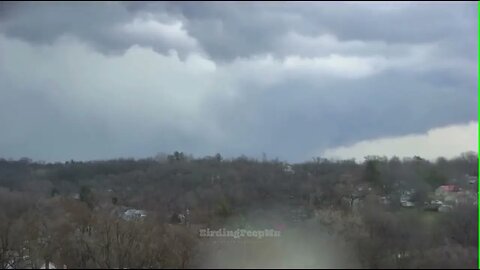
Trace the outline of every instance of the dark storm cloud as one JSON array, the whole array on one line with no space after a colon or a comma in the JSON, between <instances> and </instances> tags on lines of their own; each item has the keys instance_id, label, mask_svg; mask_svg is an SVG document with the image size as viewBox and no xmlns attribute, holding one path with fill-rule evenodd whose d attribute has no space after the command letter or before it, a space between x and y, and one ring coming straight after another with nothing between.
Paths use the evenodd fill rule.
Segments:
<instances>
[{"instance_id":1,"label":"dark storm cloud","mask_svg":"<svg viewBox=\"0 0 480 270\"><path fill-rule=\"evenodd\" d=\"M103 53L108 54L115 54L122 53L131 46L136 45L150 46L162 53L166 53L171 49L176 49L183 53L182 48L183 44L173 44L165 39L150 40L124 31L121 27L133 22L136 17L123 4L114 2L90 2L76 3L66 2L48 3L23 2L16 4L6 5L5 15L0 29L8 36L22 39L32 43L45 44L50 44L63 35L72 35L90 44ZM166 19L165 24L170 23L170 19Z\"/></svg>"},{"instance_id":2,"label":"dark storm cloud","mask_svg":"<svg viewBox=\"0 0 480 270\"><path fill-rule=\"evenodd\" d=\"M414 43L446 41L469 50L453 50L462 54L474 49L476 24L474 19L476 15L475 3L445 3L441 4L411 3L394 4L390 3L369 4L353 3L265 3L179 2L125 2L121 3L109 2L107 3L33 3L3 4L3 12L9 19L3 21L2 26L3 31L10 36L22 38L31 42L49 42L65 34L75 35L93 44L103 52L123 50L135 44L152 46L163 53L174 47L159 40L147 41L115 31L115 27L130 22L137 16L149 13L166 21L181 20L186 30L213 59L226 60L258 54L271 53L283 56L277 45L287 33L292 32L311 37L326 34L333 34L341 40L383 41L389 43ZM297 51L297 54L309 54L309 51ZM293 42L291 50L298 49Z\"/></svg>"},{"instance_id":3,"label":"dark storm cloud","mask_svg":"<svg viewBox=\"0 0 480 270\"><path fill-rule=\"evenodd\" d=\"M390 44L401 43L419 43L436 41L451 41L458 46L465 46L472 51L476 40L474 33L476 29L476 7L474 3L446 3L442 4L410 3L372 3L368 4L356 3L250 3L213 3L175 2L159 6L164 10L168 10L185 21L189 33L199 41L205 49L213 58L230 59L264 53L275 53L276 44L287 32L293 32L308 36L316 36L324 34L333 34L343 41L353 40L372 41L383 41ZM155 10L154 4L139 6L137 10ZM309 53L297 50L297 54ZM295 43L289 45L295 48Z\"/></svg>"},{"instance_id":4,"label":"dark storm cloud","mask_svg":"<svg viewBox=\"0 0 480 270\"><path fill-rule=\"evenodd\" d=\"M150 155L156 152L180 150L200 155L220 152L230 155L258 155L263 152L283 159L302 160L324 149L351 144L362 140L423 132L436 127L476 120L477 96L477 15L475 3L304 3L138 2L66 3L0 2L0 125L4 128L0 135L0 155L25 156L49 160L77 158L82 159Z\"/></svg>"},{"instance_id":5,"label":"dark storm cloud","mask_svg":"<svg viewBox=\"0 0 480 270\"><path fill-rule=\"evenodd\" d=\"M242 3L235 5L222 4L204 5L189 4L181 4L174 9L187 18L189 32L200 41L205 48L213 57L230 59L240 56L271 52L280 38L287 32L291 31L308 36L317 36L322 34L331 33L343 40L384 41L388 43L418 43L453 39L453 41L465 44L467 38L470 50L474 49L476 23L473 19L476 15L474 3L462 4L447 3L443 4L399 4L394 6L388 3L393 9L381 9L379 4L372 4L310 3L306 5L298 3L284 3L280 4L266 3ZM295 48L295 43L289 45ZM307 52L297 51L302 54Z\"/></svg>"},{"instance_id":6,"label":"dark storm cloud","mask_svg":"<svg viewBox=\"0 0 480 270\"><path fill-rule=\"evenodd\" d=\"M267 89L255 89L256 93L245 93L245 97L237 99L239 103L228 108L222 107L218 113L223 118L227 130L236 130L231 143L239 147L235 150L253 153L267 152L272 156L287 159L301 160L306 158L306 153L313 153L318 149L324 149L342 145L348 145L362 140L408 134L426 132L429 128L476 120L477 101L474 97L474 88L472 84L460 88L461 83L455 82L427 83L423 78L441 78L442 73L417 75L392 72L381 76L350 81L327 80L308 82L300 80L291 80L287 83L272 86ZM233 122L227 119L236 119Z\"/></svg>"}]
</instances>

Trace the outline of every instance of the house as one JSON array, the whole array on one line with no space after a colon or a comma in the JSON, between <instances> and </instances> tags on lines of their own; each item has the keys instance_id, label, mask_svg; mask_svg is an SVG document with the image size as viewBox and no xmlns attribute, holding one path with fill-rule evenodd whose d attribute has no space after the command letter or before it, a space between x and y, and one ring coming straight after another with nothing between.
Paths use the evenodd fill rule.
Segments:
<instances>
[{"instance_id":1,"label":"house","mask_svg":"<svg viewBox=\"0 0 480 270\"><path fill-rule=\"evenodd\" d=\"M475 190L477 189L478 178L477 176L473 176L466 174L464 178L463 185L464 189Z\"/></svg>"},{"instance_id":2,"label":"house","mask_svg":"<svg viewBox=\"0 0 480 270\"><path fill-rule=\"evenodd\" d=\"M429 202L425 202L424 210L429 211L439 211L440 207L444 206L443 205L443 202L439 200L432 200Z\"/></svg>"},{"instance_id":3,"label":"house","mask_svg":"<svg viewBox=\"0 0 480 270\"><path fill-rule=\"evenodd\" d=\"M127 221L138 220L145 218L147 215L146 211L145 210L129 209L122 214L122 218Z\"/></svg>"},{"instance_id":4,"label":"house","mask_svg":"<svg viewBox=\"0 0 480 270\"><path fill-rule=\"evenodd\" d=\"M456 185L451 184L449 185L443 185L438 188L437 189L435 192L436 194L445 193L456 192L460 191L460 188Z\"/></svg>"},{"instance_id":5,"label":"house","mask_svg":"<svg viewBox=\"0 0 480 270\"><path fill-rule=\"evenodd\" d=\"M476 184L478 181L478 177L474 176L466 175L466 178L469 184L472 185Z\"/></svg>"},{"instance_id":6,"label":"house","mask_svg":"<svg viewBox=\"0 0 480 270\"><path fill-rule=\"evenodd\" d=\"M457 194L460 190L460 188L456 185L442 185L435 190L435 197L443 203L446 204L458 204L458 194Z\"/></svg>"},{"instance_id":7,"label":"house","mask_svg":"<svg viewBox=\"0 0 480 270\"><path fill-rule=\"evenodd\" d=\"M283 171L288 174L294 174L295 172L290 164L284 164L283 167Z\"/></svg>"},{"instance_id":8,"label":"house","mask_svg":"<svg viewBox=\"0 0 480 270\"><path fill-rule=\"evenodd\" d=\"M476 186L478 178L476 176L472 176L468 174L466 174L462 177L451 179L448 182L449 185L455 185L459 187L461 189L476 189Z\"/></svg>"},{"instance_id":9,"label":"house","mask_svg":"<svg viewBox=\"0 0 480 270\"><path fill-rule=\"evenodd\" d=\"M477 205L478 197L476 191L468 190L464 190L455 185L446 185L438 187L435 193L435 198L443 203L441 204L453 206L461 204L470 204Z\"/></svg>"},{"instance_id":10,"label":"house","mask_svg":"<svg viewBox=\"0 0 480 270\"><path fill-rule=\"evenodd\" d=\"M413 197L416 191L413 189L409 189L411 190L405 190L401 192L400 197L400 203L402 207L408 207L408 208L416 206L415 205L415 203L413 201Z\"/></svg>"}]
</instances>

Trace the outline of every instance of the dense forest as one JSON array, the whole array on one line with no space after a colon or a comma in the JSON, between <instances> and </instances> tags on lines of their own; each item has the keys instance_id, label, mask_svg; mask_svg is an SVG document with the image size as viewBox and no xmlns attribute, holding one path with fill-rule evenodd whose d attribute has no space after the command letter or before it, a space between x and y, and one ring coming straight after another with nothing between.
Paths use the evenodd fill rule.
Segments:
<instances>
[{"instance_id":1,"label":"dense forest","mask_svg":"<svg viewBox=\"0 0 480 270\"><path fill-rule=\"evenodd\" d=\"M476 268L478 251L477 198L478 157L476 153L465 153L453 159L441 158L431 161L416 157L402 159L369 156L363 161L314 158L309 162L290 164L277 160L257 160L244 157L225 159L219 154L198 158L177 152L144 159L121 159L100 161L52 163L33 161L26 158L15 160L0 159L0 268L175 268L242 267L427 268ZM217 241L200 237L199 230L207 228L211 230L224 228L237 229L274 229L282 232L279 238L272 239L233 239Z\"/></svg>"}]
</instances>

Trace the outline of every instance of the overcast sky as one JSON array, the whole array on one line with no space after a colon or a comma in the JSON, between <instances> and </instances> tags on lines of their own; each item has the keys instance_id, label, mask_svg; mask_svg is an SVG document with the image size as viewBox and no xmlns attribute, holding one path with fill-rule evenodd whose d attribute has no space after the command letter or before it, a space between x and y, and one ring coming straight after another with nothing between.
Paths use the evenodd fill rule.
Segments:
<instances>
[{"instance_id":1,"label":"overcast sky","mask_svg":"<svg viewBox=\"0 0 480 270\"><path fill-rule=\"evenodd\" d=\"M0 3L0 156L7 158L29 157L44 161L97 159L123 157L148 157L160 152L183 151L197 156L212 155L219 152L228 157L243 155L259 158L264 152L270 158L292 161L308 160L315 156L352 157L360 159L367 154L434 157L441 156L451 157L464 151L477 149L478 126L477 111L477 3L351 3L290 2L262 3L153 3L126 2L58 3Z\"/></svg>"}]
</instances>

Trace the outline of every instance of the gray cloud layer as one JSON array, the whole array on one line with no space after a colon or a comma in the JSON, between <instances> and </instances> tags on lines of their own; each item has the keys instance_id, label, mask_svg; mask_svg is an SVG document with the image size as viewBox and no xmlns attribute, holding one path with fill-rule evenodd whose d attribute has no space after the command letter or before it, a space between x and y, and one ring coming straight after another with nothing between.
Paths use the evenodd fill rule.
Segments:
<instances>
[{"instance_id":1,"label":"gray cloud layer","mask_svg":"<svg viewBox=\"0 0 480 270\"><path fill-rule=\"evenodd\" d=\"M181 150L199 155L216 153L258 155L262 152L285 159L302 160L325 149L369 139L423 132L435 127L477 120L477 12L475 3L242 3L146 2L66 3L1 2L0 8L0 155L11 157L29 156L48 160L105 158L119 156L146 156L161 151Z\"/></svg>"}]
</instances>

